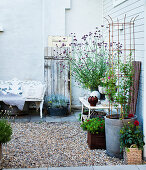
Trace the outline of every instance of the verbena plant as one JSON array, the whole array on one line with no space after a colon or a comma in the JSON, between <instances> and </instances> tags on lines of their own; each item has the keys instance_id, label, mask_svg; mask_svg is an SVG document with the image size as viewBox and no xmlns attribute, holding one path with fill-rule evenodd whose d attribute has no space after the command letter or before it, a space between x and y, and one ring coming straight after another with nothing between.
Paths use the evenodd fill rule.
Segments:
<instances>
[{"instance_id":1,"label":"verbena plant","mask_svg":"<svg viewBox=\"0 0 146 170\"><path fill-rule=\"evenodd\" d=\"M143 134L141 130L140 129L139 123L137 120L133 123L128 122L128 123L129 124L125 125L124 126L120 131L120 147L121 151L125 148L130 148L132 145L139 148L139 149L143 149L144 144L143 139Z\"/></svg>"},{"instance_id":2,"label":"verbena plant","mask_svg":"<svg viewBox=\"0 0 146 170\"><path fill-rule=\"evenodd\" d=\"M71 73L74 78L83 88L88 89L97 89L100 84L100 80L103 75L106 71L107 67L107 63L106 63L108 56L107 42L106 44L104 41L104 37L103 39L102 31L97 28L95 32L88 32L90 33L85 35L79 40L77 39L75 34L72 33L72 37L71 50L69 53L68 50L64 50L63 54L67 54L70 63ZM66 48L65 47L63 42L62 48ZM63 69L67 67L63 65Z\"/></svg>"},{"instance_id":3,"label":"verbena plant","mask_svg":"<svg viewBox=\"0 0 146 170\"><path fill-rule=\"evenodd\" d=\"M105 120L103 118L97 117L98 118L94 118L87 120L85 120L81 125L81 127L84 129L82 130L88 131L92 134L103 134L105 131Z\"/></svg>"}]
</instances>

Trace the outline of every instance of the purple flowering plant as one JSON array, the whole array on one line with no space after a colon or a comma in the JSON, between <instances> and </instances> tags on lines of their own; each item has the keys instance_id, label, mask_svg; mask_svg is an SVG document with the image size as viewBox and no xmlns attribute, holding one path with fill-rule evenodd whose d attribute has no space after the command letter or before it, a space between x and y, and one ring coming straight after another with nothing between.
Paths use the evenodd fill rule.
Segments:
<instances>
[{"instance_id":1,"label":"purple flowering plant","mask_svg":"<svg viewBox=\"0 0 146 170\"><path fill-rule=\"evenodd\" d=\"M97 86L101 84L101 79L106 71L107 69L107 65L108 53L107 44L104 40L104 38L102 34L100 33L103 31L99 30L96 26L96 28L95 32L90 32L82 37L81 40L77 40L76 35L74 34L72 34L73 38L73 42L71 44L71 52L69 56L69 58L71 65L71 70L72 74L75 79L83 88L90 89L96 89L99 87Z\"/></svg>"}]
</instances>

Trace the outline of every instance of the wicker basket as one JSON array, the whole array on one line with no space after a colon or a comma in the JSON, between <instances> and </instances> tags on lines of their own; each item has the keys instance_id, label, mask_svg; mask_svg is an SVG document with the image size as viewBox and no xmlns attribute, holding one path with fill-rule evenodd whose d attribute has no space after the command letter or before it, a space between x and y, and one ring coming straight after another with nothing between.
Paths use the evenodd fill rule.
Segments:
<instances>
[{"instance_id":1,"label":"wicker basket","mask_svg":"<svg viewBox=\"0 0 146 170\"><path fill-rule=\"evenodd\" d=\"M142 164L142 150L141 150L137 148L127 148L129 149L124 149L123 155L124 153L123 157L124 155L124 160L125 164L130 164L128 165L133 164Z\"/></svg>"}]
</instances>

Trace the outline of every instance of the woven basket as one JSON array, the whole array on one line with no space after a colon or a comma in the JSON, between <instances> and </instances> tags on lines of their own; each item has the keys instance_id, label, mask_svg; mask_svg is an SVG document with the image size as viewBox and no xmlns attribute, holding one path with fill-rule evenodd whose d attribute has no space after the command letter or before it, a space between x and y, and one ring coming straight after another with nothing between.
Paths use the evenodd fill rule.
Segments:
<instances>
[{"instance_id":1,"label":"woven basket","mask_svg":"<svg viewBox=\"0 0 146 170\"><path fill-rule=\"evenodd\" d=\"M125 164L130 164L128 165L133 164L142 164L142 150L141 150L137 148L127 148L129 149L125 149L123 153L124 155L124 160Z\"/></svg>"}]
</instances>

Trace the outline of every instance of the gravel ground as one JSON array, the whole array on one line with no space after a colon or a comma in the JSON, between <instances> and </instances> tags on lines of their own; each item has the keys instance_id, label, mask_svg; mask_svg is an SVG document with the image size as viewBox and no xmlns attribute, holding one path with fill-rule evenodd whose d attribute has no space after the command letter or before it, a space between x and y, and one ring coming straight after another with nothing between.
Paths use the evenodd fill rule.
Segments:
<instances>
[{"instance_id":1,"label":"gravel ground","mask_svg":"<svg viewBox=\"0 0 146 170\"><path fill-rule=\"evenodd\" d=\"M3 146L3 151L2 168L25 168L48 167L67 167L84 166L88 166L95 165L93 166L104 165L119 165L123 164L123 161L116 158L112 158L106 155L105 150L89 150L87 143L87 133L82 130L79 122L51 123L34 123L12 123L13 131L13 135L12 140L8 144Z\"/></svg>"}]
</instances>

